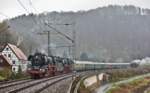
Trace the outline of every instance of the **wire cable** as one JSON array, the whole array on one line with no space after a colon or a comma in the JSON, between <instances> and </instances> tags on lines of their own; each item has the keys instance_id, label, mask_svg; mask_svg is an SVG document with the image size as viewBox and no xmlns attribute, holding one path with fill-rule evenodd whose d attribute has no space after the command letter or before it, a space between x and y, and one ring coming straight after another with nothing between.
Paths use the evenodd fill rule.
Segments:
<instances>
[{"instance_id":1,"label":"wire cable","mask_svg":"<svg viewBox=\"0 0 150 93\"><path fill-rule=\"evenodd\" d=\"M30 14L30 13L22 3L20 0L17 0L21 7L29 14ZM31 18L36 25L39 25L36 23L38 23L35 18L31 17ZM31 3L32 3L32 2L31 1Z\"/></svg>"},{"instance_id":2,"label":"wire cable","mask_svg":"<svg viewBox=\"0 0 150 93\"><path fill-rule=\"evenodd\" d=\"M25 8L25 7L20 0L17 0L17 1L25 11L29 14L31 13Z\"/></svg>"},{"instance_id":3,"label":"wire cable","mask_svg":"<svg viewBox=\"0 0 150 93\"><path fill-rule=\"evenodd\" d=\"M33 10L38 13L37 9L35 8L31 0L29 0L29 3Z\"/></svg>"},{"instance_id":4,"label":"wire cable","mask_svg":"<svg viewBox=\"0 0 150 93\"><path fill-rule=\"evenodd\" d=\"M45 25L46 25L50 28L54 30L59 34L63 36L69 40L70 40L73 44L74 40L65 34L55 28L50 25L45 23Z\"/></svg>"}]
</instances>

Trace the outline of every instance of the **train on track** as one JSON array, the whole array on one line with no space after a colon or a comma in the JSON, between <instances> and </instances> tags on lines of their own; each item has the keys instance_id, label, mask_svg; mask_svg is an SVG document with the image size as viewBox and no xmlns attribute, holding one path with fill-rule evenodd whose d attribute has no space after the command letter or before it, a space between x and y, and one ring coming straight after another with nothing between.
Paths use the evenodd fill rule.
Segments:
<instances>
[{"instance_id":1,"label":"train on track","mask_svg":"<svg viewBox=\"0 0 150 93\"><path fill-rule=\"evenodd\" d=\"M95 70L110 69L121 69L125 68L134 67L130 64L132 63L105 63L97 62L83 61L75 61L74 65L74 69L78 71L91 70Z\"/></svg>"},{"instance_id":2,"label":"train on track","mask_svg":"<svg viewBox=\"0 0 150 93\"><path fill-rule=\"evenodd\" d=\"M69 73L72 71L72 67L73 61L67 58L63 58L55 56L46 56L45 54L39 53L35 53L34 55L30 55L28 58L29 63L28 66L27 72L30 74L31 78L40 78L45 77L58 75L62 74Z\"/></svg>"},{"instance_id":3,"label":"train on track","mask_svg":"<svg viewBox=\"0 0 150 93\"><path fill-rule=\"evenodd\" d=\"M73 71L82 71L93 70L110 69L120 69L125 68L136 67L139 65L135 63L102 63L98 62L82 61L74 61L68 58L63 58L55 56L46 56L45 54L39 53L35 53L34 55L30 55L28 58L29 62L27 72L29 73L32 78L39 78L53 76L62 74L71 73Z\"/></svg>"}]
</instances>

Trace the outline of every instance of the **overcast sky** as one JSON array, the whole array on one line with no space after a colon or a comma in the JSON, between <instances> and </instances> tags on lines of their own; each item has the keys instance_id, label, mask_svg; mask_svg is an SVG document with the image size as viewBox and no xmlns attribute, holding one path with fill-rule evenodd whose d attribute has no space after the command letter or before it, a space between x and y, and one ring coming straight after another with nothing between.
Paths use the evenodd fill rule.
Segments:
<instances>
[{"instance_id":1,"label":"overcast sky","mask_svg":"<svg viewBox=\"0 0 150 93\"><path fill-rule=\"evenodd\" d=\"M28 12L39 13L47 11L73 11L86 10L93 9L99 7L106 6L111 4L124 5L133 5L138 6L144 8L150 8L150 0L19 0L23 5L26 9L26 10L19 4L18 0L0 0L0 20L7 19L5 18L10 18L18 15L25 14L25 13L28 14Z\"/></svg>"}]
</instances>

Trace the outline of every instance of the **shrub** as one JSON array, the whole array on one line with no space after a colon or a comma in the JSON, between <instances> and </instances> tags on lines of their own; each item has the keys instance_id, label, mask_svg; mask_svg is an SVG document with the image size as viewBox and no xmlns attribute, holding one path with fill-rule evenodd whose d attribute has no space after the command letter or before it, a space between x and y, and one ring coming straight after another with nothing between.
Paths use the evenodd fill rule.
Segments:
<instances>
[{"instance_id":1,"label":"shrub","mask_svg":"<svg viewBox=\"0 0 150 93\"><path fill-rule=\"evenodd\" d=\"M16 79L16 73L14 72L12 72L10 79Z\"/></svg>"},{"instance_id":2,"label":"shrub","mask_svg":"<svg viewBox=\"0 0 150 93\"><path fill-rule=\"evenodd\" d=\"M27 78L25 79L30 78L28 74L27 73L23 73L21 67L22 66L19 66L17 74L16 72L12 72L11 75L10 79L24 79Z\"/></svg>"},{"instance_id":3,"label":"shrub","mask_svg":"<svg viewBox=\"0 0 150 93\"><path fill-rule=\"evenodd\" d=\"M21 66L19 66L17 74L16 72L12 72L10 79L19 79L24 78L24 75L22 71Z\"/></svg>"},{"instance_id":4,"label":"shrub","mask_svg":"<svg viewBox=\"0 0 150 93\"><path fill-rule=\"evenodd\" d=\"M4 78L5 79L9 79L9 78L11 75L11 70L8 68L4 68L4 69L0 71L0 76Z\"/></svg>"},{"instance_id":5,"label":"shrub","mask_svg":"<svg viewBox=\"0 0 150 93\"><path fill-rule=\"evenodd\" d=\"M5 78L1 76L0 77L0 81L3 81Z\"/></svg>"}]
</instances>

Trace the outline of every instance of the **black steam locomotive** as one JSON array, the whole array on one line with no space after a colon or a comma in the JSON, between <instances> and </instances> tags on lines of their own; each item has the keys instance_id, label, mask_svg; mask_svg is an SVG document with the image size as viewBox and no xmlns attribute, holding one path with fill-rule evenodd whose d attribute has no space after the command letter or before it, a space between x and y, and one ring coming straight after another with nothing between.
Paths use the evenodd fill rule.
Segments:
<instances>
[{"instance_id":1,"label":"black steam locomotive","mask_svg":"<svg viewBox=\"0 0 150 93\"><path fill-rule=\"evenodd\" d=\"M29 64L28 63L28 68L27 72L29 73L32 78L40 78L44 77L53 76L66 73L70 73L72 71L72 67L73 61L71 59L58 57L56 56L48 56L44 54L40 53L35 53L34 55L30 55L28 58Z\"/></svg>"}]
</instances>

